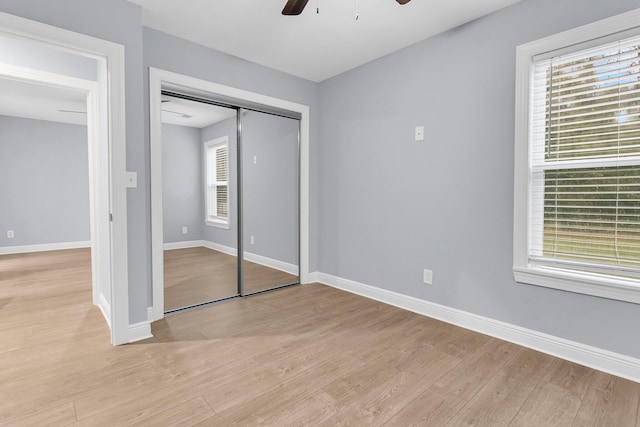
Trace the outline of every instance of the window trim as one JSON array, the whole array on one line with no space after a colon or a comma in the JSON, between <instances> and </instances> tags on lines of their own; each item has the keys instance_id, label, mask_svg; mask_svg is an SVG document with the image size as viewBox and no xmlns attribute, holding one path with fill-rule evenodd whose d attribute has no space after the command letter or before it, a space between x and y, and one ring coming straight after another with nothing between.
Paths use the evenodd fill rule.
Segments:
<instances>
[{"instance_id":1,"label":"window trim","mask_svg":"<svg viewBox=\"0 0 640 427\"><path fill-rule=\"evenodd\" d=\"M230 229L230 211L227 218L218 217L212 218L209 217L208 195L208 149L215 148L222 146L226 146L227 165L228 169L227 184L228 191L227 194L229 207L232 207L229 199L231 193L229 190L230 185L229 156L229 140L227 135L222 137L204 142L203 146L204 154L203 158L204 172L204 210L205 224L209 226L226 229Z\"/></svg>"},{"instance_id":2,"label":"window trim","mask_svg":"<svg viewBox=\"0 0 640 427\"><path fill-rule=\"evenodd\" d=\"M514 192L513 271L516 282L546 287L640 304L640 286L637 281L609 276L548 267L532 266L528 260L529 173L529 142L530 132L529 125L530 89L534 58L551 52L609 36L633 30L636 34L640 34L640 8L538 40L518 46L516 50L515 125Z\"/></svg>"}]
</instances>

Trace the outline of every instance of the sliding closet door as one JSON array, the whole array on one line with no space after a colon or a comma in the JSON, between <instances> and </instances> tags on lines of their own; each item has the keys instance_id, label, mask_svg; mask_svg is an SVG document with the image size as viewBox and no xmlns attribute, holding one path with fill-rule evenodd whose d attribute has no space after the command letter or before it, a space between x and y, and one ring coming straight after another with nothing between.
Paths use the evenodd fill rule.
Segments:
<instances>
[{"instance_id":1,"label":"sliding closet door","mask_svg":"<svg viewBox=\"0 0 640 427\"><path fill-rule=\"evenodd\" d=\"M242 235L244 252L242 289L244 295L293 284L299 283L299 120L259 112L243 110L242 119L241 159L242 163Z\"/></svg>"},{"instance_id":2,"label":"sliding closet door","mask_svg":"<svg viewBox=\"0 0 640 427\"><path fill-rule=\"evenodd\" d=\"M239 294L238 283L237 234L237 110L165 95L162 102L163 192L164 271L165 312L232 297Z\"/></svg>"}]
</instances>

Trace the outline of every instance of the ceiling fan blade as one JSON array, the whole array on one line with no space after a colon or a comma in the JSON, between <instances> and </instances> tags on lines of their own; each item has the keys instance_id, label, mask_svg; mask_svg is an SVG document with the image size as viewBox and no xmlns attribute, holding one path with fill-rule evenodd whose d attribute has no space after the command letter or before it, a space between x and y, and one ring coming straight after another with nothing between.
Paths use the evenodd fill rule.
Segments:
<instances>
[{"instance_id":1,"label":"ceiling fan blade","mask_svg":"<svg viewBox=\"0 0 640 427\"><path fill-rule=\"evenodd\" d=\"M406 4L411 0L395 0L401 5L402 5Z\"/></svg>"},{"instance_id":2,"label":"ceiling fan blade","mask_svg":"<svg viewBox=\"0 0 640 427\"><path fill-rule=\"evenodd\" d=\"M282 11L282 15L299 15L303 11L305 7L309 0L288 0L287 3Z\"/></svg>"}]
</instances>

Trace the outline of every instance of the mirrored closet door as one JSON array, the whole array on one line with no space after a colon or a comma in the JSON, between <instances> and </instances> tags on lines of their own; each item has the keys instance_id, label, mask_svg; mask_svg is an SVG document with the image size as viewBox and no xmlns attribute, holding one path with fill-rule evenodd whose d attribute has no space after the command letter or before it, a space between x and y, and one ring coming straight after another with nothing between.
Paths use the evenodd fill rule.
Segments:
<instances>
[{"instance_id":1,"label":"mirrored closet door","mask_svg":"<svg viewBox=\"0 0 640 427\"><path fill-rule=\"evenodd\" d=\"M242 119L242 200L244 253L242 291L246 295L299 282L299 146L299 120L261 112L243 110Z\"/></svg>"},{"instance_id":2,"label":"mirrored closet door","mask_svg":"<svg viewBox=\"0 0 640 427\"><path fill-rule=\"evenodd\" d=\"M163 209L165 313L239 295L237 257L237 110L207 103L163 94L162 103Z\"/></svg>"},{"instance_id":3,"label":"mirrored closet door","mask_svg":"<svg viewBox=\"0 0 640 427\"><path fill-rule=\"evenodd\" d=\"M162 89L162 159L164 312L170 313L229 299L242 297L299 283L299 162L299 117L253 105L239 105L200 93L180 92Z\"/></svg>"}]
</instances>

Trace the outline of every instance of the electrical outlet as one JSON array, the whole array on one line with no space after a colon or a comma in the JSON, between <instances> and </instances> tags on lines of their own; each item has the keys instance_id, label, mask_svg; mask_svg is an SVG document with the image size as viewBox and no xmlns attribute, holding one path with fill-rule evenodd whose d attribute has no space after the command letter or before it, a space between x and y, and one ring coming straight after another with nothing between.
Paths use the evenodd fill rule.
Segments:
<instances>
[{"instance_id":1,"label":"electrical outlet","mask_svg":"<svg viewBox=\"0 0 640 427\"><path fill-rule=\"evenodd\" d=\"M417 126L415 129L415 141L423 141L424 139L424 126Z\"/></svg>"},{"instance_id":2,"label":"electrical outlet","mask_svg":"<svg viewBox=\"0 0 640 427\"><path fill-rule=\"evenodd\" d=\"M254 242L254 237L252 234L250 237L250 244L252 244L253 246Z\"/></svg>"},{"instance_id":3,"label":"electrical outlet","mask_svg":"<svg viewBox=\"0 0 640 427\"><path fill-rule=\"evenodd\" d=\"M188 229L187 226L183 226L182 229L182 234L186 234L188 233Z\"/></svg>"},{"instance_id":4,"label":"electrical outlet","mask_svg":"<svg viewBox=\"0 0 640 427\"><path fill-rule=\"evenodd\" d=\"M11 239L15 237L15 235L14 230L8 230L7 233L7 238Z\"/></svg>"},{"instance_id":5,"label":"electrical outlet","mask_svg":"<svg viewBox=\"0 0 640 427\"><path fill-rule=\"evenodd\" d=\"M423 281L425 284L432 285L433 273L431 270L424 269L423 274Z\"/></svg>"}]
</instances>

